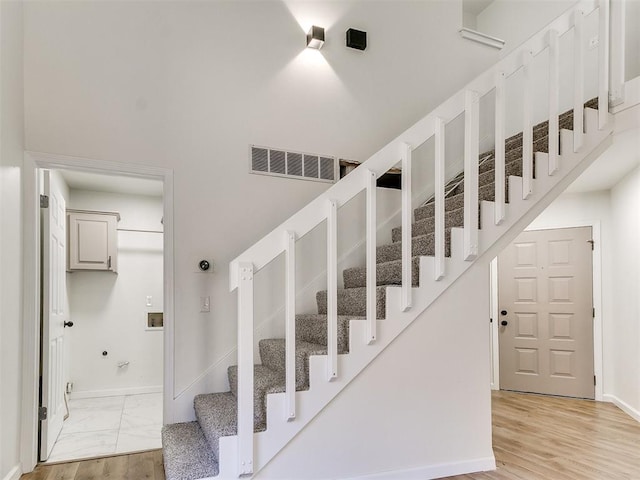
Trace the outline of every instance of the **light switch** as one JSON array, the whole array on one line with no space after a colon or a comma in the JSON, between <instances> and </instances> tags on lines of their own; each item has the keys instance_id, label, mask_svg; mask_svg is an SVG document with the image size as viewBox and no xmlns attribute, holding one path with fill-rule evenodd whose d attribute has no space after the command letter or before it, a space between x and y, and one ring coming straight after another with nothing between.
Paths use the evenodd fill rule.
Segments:
<instances>
[{"instance_id":1,"label":"light switch","mask_svg":"<svg viewBox=\"0 0 640 480\"><path fill-rule=\"evenodd\" d=\"M152 296L146 296L146 306L151 307L152 305Z\"/></svg>"},{"instance_id":2,"label":"light switch","mask_svg":"<svg viewBox=\"0 0 640 480\"><path fill-rule=\"evenodd\" d=\"M200 297L200 312L210 312L210 296L206 296L204 297Z\"/></svg>"}]
</instances>

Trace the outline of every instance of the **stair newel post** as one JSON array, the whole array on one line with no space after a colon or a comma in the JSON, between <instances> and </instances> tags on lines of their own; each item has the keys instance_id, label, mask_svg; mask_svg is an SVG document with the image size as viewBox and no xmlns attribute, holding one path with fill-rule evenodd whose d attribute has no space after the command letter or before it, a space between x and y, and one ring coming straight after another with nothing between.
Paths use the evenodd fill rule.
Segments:
<instances>
[{"instance_id":1,"label":"stair newel post","mask_svg":"<svg viewBox=\"0 0 640 480\"><path fill-rule=\"evenodd\" d=\"M443 279L445 272L445 121L440 117L436 117L435 122L434 133L435 153L434 157L435 191L434 214L435 224L435 263L434 279L437 281Z\"/></svg>"},{"instance_id":2,"label":"stair newel post","mask_svg":"<svg viewBox=\"0 0 640 480\"><path fill-rule=\"evenodd\" d=\"M523 123L522 146L522 159L523 163L522 170L522 175L523 191L522 198L526 199L532 194L533 168L533 75L532 68L533 56L531 51L524 51L523 65L524 79L523 104Z\"/></svg>"},{"instance_id":3,"label":"stair newel post","mask_svg":"<svg viewBox=\"0 0 640 480\"><path fill-rule=\"evenodd\" d=\"M253 353L254 297L253 293L254 265L250 262L239 262L238 267L238 381L237 392L238 402L237 417L238 465L238 475L245 475L253 473L254 409L254 367Z\"/></svg>"},{"instance_id":4,"label":"stair newel post","mask_svg":"<svg viewBox=\"0 0 640 480\"><path fill-rule=\"evenodd\" d=\"M610 0L599 0L599 30L598 61L598 73L599 77L598 100L598 117L599 129L602 130L607 122L608 112L609 76L609 34Z\"/></svg>"},{"instance_id":5,"label":"stair newel post","mask_svg":"<svg viewBox=\"0 0 640 480\"><path fill-rule=\"evenodd\" d=\"M376 237L377 224L376 201L377 174L373 171L367 170L365 175L366 181L366 318L366 336L365 340L368 345L376 340L376 319L377 315L376 310L376 248L377 244Z\"/></svg>"},{"instance_id":6,"label":"stair newel post","mask_svg":"<svg viewBox=\"0 0 640 480\"><path fill-rule=\"evenodd\" d=\"M584 24L584 13L580 8L574 11L574 99L573 122L574 146L574 152L578 152L581 148L583 143L584 129Z\"/></svg>"},{"instance_id":7,"label":"stair newel post","mask_svg":"<svg viewBox=\"0 0 640 480\"><path fill-rule=\"evenodd\" d=\"M412 146L405 142L402 146L402 166L401 170L402 208L402 301L401 309L405 311L412 307L412 210L412 180L411 176L412 170Z\"/></svg>"},{"instance_id":8,"label":"stair newel post","mask_svg":"<svg viewBox=\"0 0 640 480\"><path fill-rule=\"evenodd\" d=\"M329 381L338 377L337 366L337 291L338 279L337 256L337 202L334 200L329 200L327 204L327 281L328 285L327 298L327 347L328 367L327 376Z\"/></svg>"},{"instance_id":9,"label":"stair newel post","mask_svg":"<svg viewBox=\"0 0 640 480\"><path fill-rule=\"evenodd\" d=\"M495 181L495 193L494 220L496 225L501 224L505 217L505 73L501 71L497 73L495 91L495 151L494 159Z\"/></svg>"},{"instance_id":10,"label":"stair newel post","mask_svg":"<svg viewBox=\"0 0 640 480\"><path fill-rule=\"evenodd\" d=\"M559 38L557 30L549 30L549 111L548 134L548 147L549 175L553 175L558 170L559 124Z\"/></svg>"},{"instance_id":11,"label":"stair newel post","mask_svg":"<svg viewBox=\"0 0 640 480\"><path fill-rule=\"evenodd\" d=\"M285 231L285 262L286 278L285 331L285 363L286 375L285 398L285 419L290 420L295 419L296 412L295 363L296 331L295 316L296 290L295 286L296 282L295 271L296 263L295 249L296 235L294 231Z\"/></svg>"},{"instance_id":12,"label":"stair newel post","mask_svg":"<svg viewBox=\"0 0 640 480\"><path fill-rule=\"evenodd\" d=\"M479 195L478 191L479 177L479 93L468 89L465 93L465 139L464 162L464 260L473 261L478 256L478 227L479 205L478 201Z\"/></svg>"}]
</instances>

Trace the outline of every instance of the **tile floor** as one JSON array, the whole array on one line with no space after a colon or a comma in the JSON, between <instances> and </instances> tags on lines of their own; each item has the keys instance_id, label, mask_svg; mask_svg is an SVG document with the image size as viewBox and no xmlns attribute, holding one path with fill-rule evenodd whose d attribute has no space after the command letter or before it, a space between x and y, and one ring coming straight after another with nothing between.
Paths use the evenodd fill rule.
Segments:
<instances>
[{"instance_id":1,"label":"tile floor","mask_svg":"<svg viewBox=\"0 0 640 480\"><path fill-rule=\"evenodd\" d=\"M125 453L161 447L162 407L162 393L146 394L69 400L69 418L64 422L62 430L47 461L56 462L117 453Z\"/></svg>"}]
</instances>

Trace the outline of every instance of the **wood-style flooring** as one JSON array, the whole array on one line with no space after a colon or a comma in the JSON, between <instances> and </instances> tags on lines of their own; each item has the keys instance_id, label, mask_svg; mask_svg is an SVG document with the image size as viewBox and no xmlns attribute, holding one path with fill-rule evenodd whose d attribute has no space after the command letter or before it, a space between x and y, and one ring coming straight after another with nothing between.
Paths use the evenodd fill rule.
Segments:
<instances>
[{"instance_id":1,"label":"wood-style flooring","mask_svg":"<svg viewBox=\"0 0 640 480\"><path fill-rule=\"evenodd\" d=\"M37 466L33 472L22 476L20 480L97 480L101 479L122 480L165 480L161 450L153 450L147 452L125 455L106 457L82 461L49 465L42 464Z\"/></svg>"},{"instance_id":2,"label":"wood-style flooring","mask_svg":"<svg viewBox=\"0 0 640 480\"><path fill-rule=\"evenodd\" d=\"M558 480L570 479L581 480L640 480L640 424L614 405L609 403L499 391L492 394L493 425L493 448L497 467L496 471L450 477L450 480L492 479L497 480L535 480L539 479Z\"/></svg>"},{"instance_id":3,"label":"wood-style flooring","mask_svg":"<svg viewBox=\"0 0 640 480\"><path fill-rule=\"evenodd\" d=\"M493 443L497 467L496 471L450 477L450 480L540 480L640 480L640 424L612 404L581 400L504 392L493 392L492 402L493 418ZM161 450L55 465L40 465L32 473L22 476L21 480L90 480L101 479L124 480L164 480Z\"/></svg>"}]
</instances>

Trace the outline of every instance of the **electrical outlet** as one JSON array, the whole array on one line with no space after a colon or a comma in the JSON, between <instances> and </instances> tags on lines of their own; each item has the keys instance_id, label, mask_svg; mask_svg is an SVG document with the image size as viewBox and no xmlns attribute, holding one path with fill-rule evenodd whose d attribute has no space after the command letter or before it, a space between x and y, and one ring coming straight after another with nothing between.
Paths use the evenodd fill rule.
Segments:
<instances>
[{"instance_id":1,"label":"electrical outlet","mask_svg":"<svg viewBox=\"0 0 640 480\"><path fill-rule=\"evenodd\" d=\"M146 296L146 305L147 307L151 307L152 305L152 296L148 295L150 296Z\"/></svg>"},{"instance_id":2,"label":"electrical outlet","mask_svg":"<svg viewBox=\"0 0 640 480\"><path fill-rule=\"evenodd\" d=\"M210 312L210 296L206 296L204 297L200 297L200 312L205 313Z\"/></svg>"}]
</instances>

